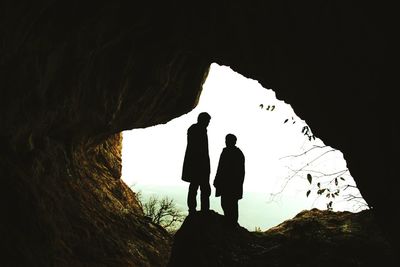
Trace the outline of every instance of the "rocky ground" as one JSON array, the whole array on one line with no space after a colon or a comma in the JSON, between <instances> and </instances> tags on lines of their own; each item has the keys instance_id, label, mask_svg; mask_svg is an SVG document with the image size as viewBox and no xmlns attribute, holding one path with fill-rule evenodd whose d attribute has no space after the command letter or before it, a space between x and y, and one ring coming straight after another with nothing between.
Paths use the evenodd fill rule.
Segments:
<instances>
[{"instance_id":1,"label":"rocky ground","mask_svg":"<svg viewBox=\"0 0 400 267\"><path fill-rule=\"evenodd\" d=\"M233 228L227 227L223 216L212 211L208 214L198 213L187 218L174 238L169 267L184 266L272 266L395 266L393 252L389 245L382 236L380 231L373 218L372 212L368 210L357 213L323 211L316 209L312 209L300 213L292 219L285 222L265 232L250 232L241 226Z\"/></svg>"}]
</instances>

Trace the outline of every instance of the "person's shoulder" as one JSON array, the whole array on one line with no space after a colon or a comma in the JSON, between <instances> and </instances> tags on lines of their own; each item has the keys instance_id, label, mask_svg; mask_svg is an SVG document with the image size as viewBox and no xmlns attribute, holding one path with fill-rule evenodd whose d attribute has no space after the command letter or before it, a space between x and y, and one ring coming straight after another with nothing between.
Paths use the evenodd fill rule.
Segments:
<instances>
[{"instance_id":1,"label":"person's shoulder","mask_svg":"<svg viewBox=\"0 0 400 267\"><path fill-rule=\"evenodd\" d=\"M243 152L242 151L239 147L235 147L236 149L234 150L238 151L236 152L244 156Z\"/></svg>"},{"instance_id":2,"label":"person's shoulder","mask_svg":"<svg viewBox=\"0 0 400 267\"><path fill-rule=\"evenodd\" d=\"M225 153L230 155L234 155L238 153L239 152L237 148L238 147L224 147L222 153Z\"/></svg>"},{"instance_id":3,"label":"person's shoulder","mask_svg":"<svg viewBox=\"0 0 400 267\"><path fill-rule=\"evenodd\" d=\"M188 129L188 131L193 131L197 128L197 124L192 124Z\"/></svg>"},{"instance_id":4,"label":"person's shoulder","mask_svg":"<svg viewBox=\"0 0 400 267\"><path fill-rule=\"evenodd\" d=\"M232 153L232 152L231 148L227 147L224 147L222 150L221 155L226 155L224 156L229 157Z\"/></svg>"}]
</instances>

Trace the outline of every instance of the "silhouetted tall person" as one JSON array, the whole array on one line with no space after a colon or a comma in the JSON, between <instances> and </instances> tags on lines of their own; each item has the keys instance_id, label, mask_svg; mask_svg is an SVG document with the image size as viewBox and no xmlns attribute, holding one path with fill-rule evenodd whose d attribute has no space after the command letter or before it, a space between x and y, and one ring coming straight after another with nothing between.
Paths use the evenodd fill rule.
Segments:
<instances>
[{"instance_id":1,"label":"silhouetted tall person","mask_svg":"<svg viewBox=\"0 0 400 267\"><path fill-rule=\"evenodd\" d=\"M238 220L238 200L242 198L243 192L243 185L245 173L245 158L241 150L236 145L237 137L232 134L228 134L225 139L226 145L221 154L215 179L213 183L216 189L216 197L221 196L221 205L226 218L232 225L236 225Z\"/></svg>"},{"instance_id":2,"label":"silhouetted tall person","mask_svg":"<svg viewBox=\"0 0 400 267\"><path fill-rule=\"evenodd\" d=\"M209 124L211 117L207 112L203 112L198 115L197 123L190 126L187 132L187 144L183 167L182 180L190 182L187 200L189 210L189 214L195 213L197 204L196 199L198 189L200 186L201 211L209 211L209 197L211 193L211 190L209 182L210 168L210 163L208 145L207 127Z\"/></svg>"}]
</instances>

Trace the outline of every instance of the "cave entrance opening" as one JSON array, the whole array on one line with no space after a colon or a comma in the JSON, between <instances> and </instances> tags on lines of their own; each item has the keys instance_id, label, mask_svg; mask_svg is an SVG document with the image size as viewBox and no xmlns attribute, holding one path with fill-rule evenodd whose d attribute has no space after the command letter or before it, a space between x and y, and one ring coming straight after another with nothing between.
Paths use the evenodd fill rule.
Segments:
<instances>
[{"instance_id":1,"label":"cave entrance opening","mask_svg":"<svg viewBox=\"0 0 400 267\"><path fill-rule=\"evenodd\" d=\"M232 133L238 137L237 146L244 152L246 159L246 172L243 199L239 201L239 224L250 230L259 229L265 230L293 217L300 211L313 208L326 209L332 200L332 210L347 210L355 212L367 208L366 203L360 194L352 177L347 169L342 153L327 146L319 139L312 135L312 131L305 122L297 116L289 104L277 99L273 90L263 88L257 81L245 78L228 67L212 64L197 107L192 111L165 124L143 129L136 129L123 132L122 171L122 179L136 192L140 191L145 202L151 195L166 196L173 198L179 209L186 213L186 199L188 184L181 180L181 174L184 154L186 146L186 133L189 126L197 121L197 115L205 110L212 116L208 132L211 167L210 184L214 179L220 153L225 145L225 134ZM212 209L222 214L219 199L214 197L215 193L213 187L210 199Z\"/></svg>"}]
</instances>

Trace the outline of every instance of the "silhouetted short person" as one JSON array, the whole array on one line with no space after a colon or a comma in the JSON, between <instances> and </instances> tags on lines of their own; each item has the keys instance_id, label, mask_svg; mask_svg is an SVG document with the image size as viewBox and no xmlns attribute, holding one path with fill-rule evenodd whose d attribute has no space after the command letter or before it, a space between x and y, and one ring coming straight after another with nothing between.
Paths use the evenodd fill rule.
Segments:
<instances>
[{"instance_id":1,"label":"silhouetted short person","mask_svg":"<svg viewBox=\"0 0 400 267\"><path fill-rule=\"evenodd\" d=\"M227 221L233 225L236 225L238 220L238 200L242 198L243 192L243 185L245 173L245 158L241 150L236 145L237 137L232 134L228 134L225 139L226 142L226 146L223 150L220 156L218 167L215 179L213 183L216 189L216 197L221 196L221 205Z\"/></svg>"},{"instance_id":2,"label":"silhouetted short person","mask_svg":"<svg viewBox=\"0 0 400 267\"><path fill-rule=\"evenodd\" d=\"M196 199L198 189L200 186L201 211L209 211L209 197L211 193L211 190L209 182L210 170L210 163L208 146L207 127L209 124L211 117L208 113L203 112L198 115L197 123L190 126L187 132L187 144L183 166L182 176L182 180L190 182L187 200L189 211L189 215L195 212L197 204Z\"/></svg>"}]
</instances>

